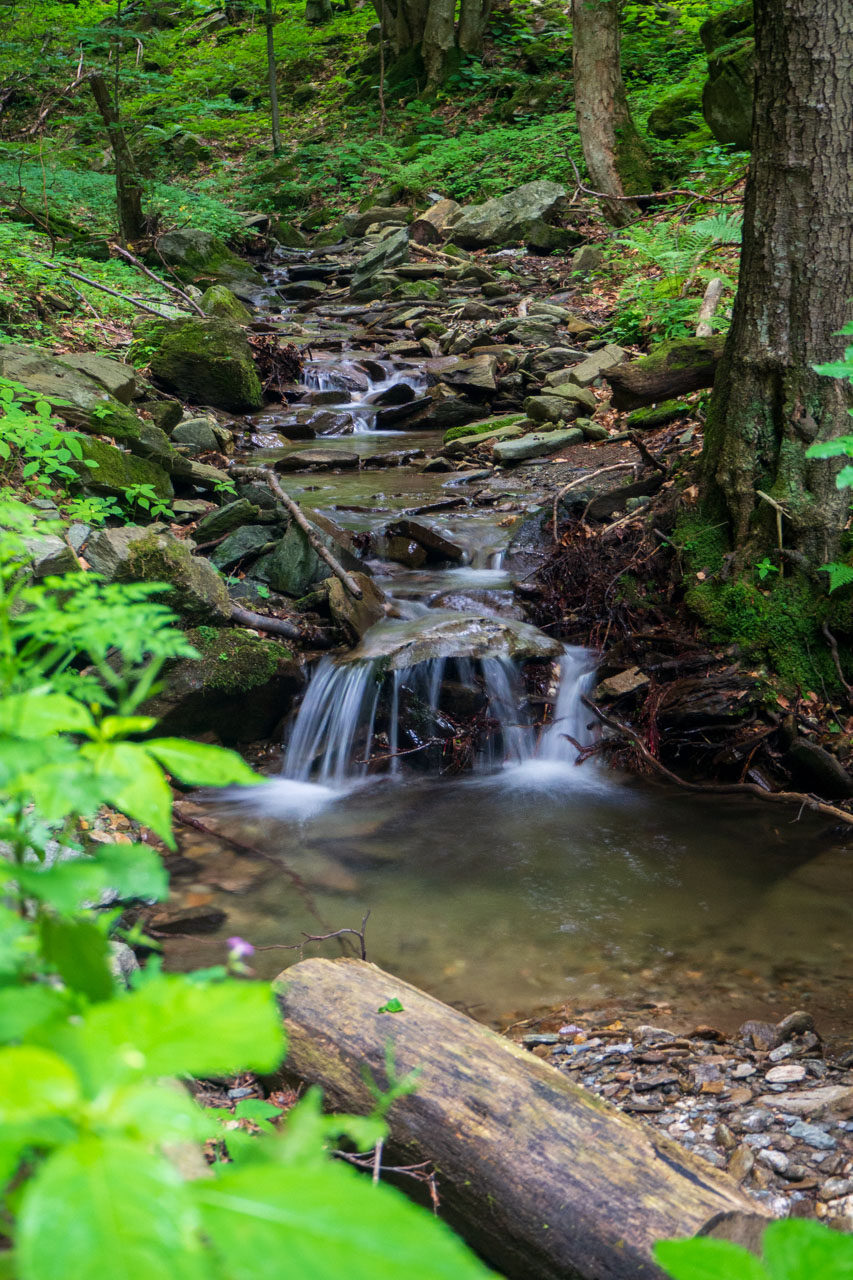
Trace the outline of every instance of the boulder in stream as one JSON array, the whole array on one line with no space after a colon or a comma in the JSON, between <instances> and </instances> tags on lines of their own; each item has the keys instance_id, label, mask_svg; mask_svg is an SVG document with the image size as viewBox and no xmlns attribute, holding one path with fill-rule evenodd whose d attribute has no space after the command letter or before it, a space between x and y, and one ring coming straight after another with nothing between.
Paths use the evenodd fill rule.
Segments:
<instances>
[{"instance_id":1,"label":"boulder in stream","mask_svg":"<svg viewBox=\"0 0 853 1280\"><path fill-rule=\"evenodd\" d=\"M224 283L239 287L248 285L258 287L264 285L263 277L251 266L228 249L224 242L211 233L200 229L182 228L167 233L158 237L153 265L160 265L164 262L174 268L177 276L183 281L189 283L204 281Z\"/></svg>"},{"instance_id":2,"label":"boulder in stream","mask_svg":"<svg viewBox=\"0 0 853 1280\"><path fill-rule=\"evenodd\" d=\"M559 657L563 651L562 645L533 626L513 620L432 610L427 614L412 620L390 622L371 631L353 651L339 659L342 664L382 658L387 660L387 670L404 670L421 663L442 658L508 658L514 661L547 660Z\"/></svg>"},{"instance_id":3,"label":"boulder in stream","mask_svg":"<svg viewBox=\"0 0 853 1280\"><path fill-rule=\"evenodd\" d=\"M232 412L258 410L263 402L263 394L250 347L240 326L231 320L218 317L182 317L174 320L156 320L144 323L135 333L135 345L153 349L150 361L151 374L166 389L190 400Z\"/></svg>"},{"instance_id":4,"label":"boulder in stream","mask_svg":"<svg viewBox=\"0 0 853 1280\"><path fill-rule=\"evenodd\" d=\"M499 198L489 200L482 204L465 208L452 222L452 235L454 243L464 248L479 248L524 240L533 229L539 232L538 224L547 222L555 216L567 194L565 188L553 182L538 180L523 185Z\"/></svg>"}]
</instances>

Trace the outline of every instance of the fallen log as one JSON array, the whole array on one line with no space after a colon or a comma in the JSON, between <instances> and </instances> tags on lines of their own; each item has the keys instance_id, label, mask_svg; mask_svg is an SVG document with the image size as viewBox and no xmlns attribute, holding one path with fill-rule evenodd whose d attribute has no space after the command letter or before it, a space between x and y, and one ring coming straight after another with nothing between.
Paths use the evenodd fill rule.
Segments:
<instances>
[{"instance_id":1,"label":"fallen log","mask_svg":"<svg viewBox=\"0 0 853 1280\"><path fill-rule=\"evenodd\" d=\"M630 410L684 395L690 392L713 386L717 365L722 355L725 339L721 334L709 337L693 337L673 339L662 343L648 356L616 366L602 376L611 386L613 407L620 411Z\"/></svg>"},{"instance_id":2,"label":"fallen log","mask_svg":"<svg viewBox=\"0 0 853 1280\"><path fill-rule=\"evenodd\" d=\"M661 1239L711 1234L754 1246L768 1218L725 1174L571 1082L562 1073L463 1014L371 964L348 958L302 960L275 981L288 1035L287 1075L322 1086L328 1104L337 1111L367 1113L375 1103L364 1078L367 1070L379 1086L387 1089L386 1048L392 1044L397 1076L421 1067L415 1093L396 1100L391 1109L389 1147L396 1165L434 1161L443 1216L501 1273L512 1280L654 1280L664 1275L652 1260L652 1244ZM399 1012L381 1012L394 999L403 1007Z\"/></svg>"}]
</instances>

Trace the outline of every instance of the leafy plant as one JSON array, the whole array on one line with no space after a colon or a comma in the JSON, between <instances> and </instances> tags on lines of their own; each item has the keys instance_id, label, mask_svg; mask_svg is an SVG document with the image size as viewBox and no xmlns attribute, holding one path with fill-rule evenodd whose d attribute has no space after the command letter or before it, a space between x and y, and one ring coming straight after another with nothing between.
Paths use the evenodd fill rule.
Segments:
<instances>
[{"instance_id":1,"label":"leafy plant","mask_svg":"<svg viewBox=\"0 0 853 1280\"><path fill-rule=\"evenodd\" d=\"M148 844L86 844L86 832L105 804L146 826L172 848L170 774L189 785L249 785L260 781L238 756L219 748L153 734L155 721L139 712L166 660L195 654L151 584L117 586L80 573L32 584L26 571L33 541L54 531L27 505L11 500L0 503L0 1151L5 1233L13 1244L3 1272L27 1280L56 1280L73 1261L74 1275L149 1280L155 1270L183 1280L277 1280L283 1268L326 1280L345 1272L356 1280L477 1280L487 1272L446 1227L396 1193L329 1159L328 1147L342 1135L362 1150L384 1139L387 1109L412 1083L410 1075L398 1080L390 1048L384 1089L372 1081L376 1106L369 1117L324 1116L317 1091L310 1091L281 1128L279 1108L254 1100L241 1110L260 1132L252 1135L222 1127L223 1116L204 1112L178 1081L182 1076L275 1070L286 1046L270 987L242 978L247 944L231 938L228 962L199 974L166 976L155 958L124 987L111 966L111 936L122 937L121 902L164 899L168 881L158 853ZM208 1167L200 1152L210 1138L218 1155Z\"/></svg>"},{"instance_id":2,"label":"leafy plant","mask_svg":"<svg viewBox=\"0 0 853 1280\"><path fill-rule=\"evenodd\" d=\"M172 513L171 504L156 493L153 485L144 483L134 483L125 487L125 495L131 507L135 506L148 513L156 519L162 516L171 517Z\"/></svg>"},{"instance_id":3,"label":"leafy plant","mask_svg":"<svg viewBox=\"0 0 853 1280\"><path fill-rule=\"evenodd\" d=\"M841 457L853 458L853 435L843 435L831 440L813 444L806 451L806 457L818 459ZM845 348L843 359L814 366L816 372L826 376L846 379L853 385L853 344ZM853 567L841 562L830 562L820 567L829 574L829 593L853 582ZM838 489L853 487L853 464L847 464L841 468L836 476L835 482ZM853 321L842 328L839 335L853 335ZM848 413L853 417L853 408Z\"/></svg>"},{"instance_id":4,"label":"leafy plant","mask_svg":"<svg viewBox=\"0 0 853 1280\"><path fill-rule=\"evenodd\" d=\"M44 497L50 493L52 482L76 480L79 476L70 463L74 460L81 461L84 466L97 466L90 460L83 460L81 434L60 425L51 404L16 382L0 377L0 459L7 474L12 470L19 470L20 478L27 487Z\"/></svg>"},{"instance_id":5,"label":"leafy plant","mask_svg":"<svg viewBox=\"0 0 853 1280\"><path fill-rule=\"evenodd\" d=\"M69 498L62 504L65 514L70 520L94 526L102 526L108 519L121 517L122 513L121 508L116 498L93 495L88 495L80 497Z\"/></svg>"},{"instance_id":6,"label":"leafy plant","mask_svg":"<svg viewBox=\"0 0 853 1280\"><path fill-rule=\"evenodd\" d=\"M778 567L767 557L765 557L758 561L754 567L759 581L763 581L771 575L779 572Z\"/></svg>"},{"instance_id":7,"label":"leafy plant","mask_svg":"<svg viewBox=\"0 0 853 1280\"><path fill-rule=\"evenodd\" d=\"M657 1261L674 1280L851 1280L853 1276L853 1241L849 1236L814 1222L792 1219L773 1223L763 1234L761 1261L746 1249L726 1241L705 1238L657 1243L654 1250Z\"/></svg>"}]
</instances>

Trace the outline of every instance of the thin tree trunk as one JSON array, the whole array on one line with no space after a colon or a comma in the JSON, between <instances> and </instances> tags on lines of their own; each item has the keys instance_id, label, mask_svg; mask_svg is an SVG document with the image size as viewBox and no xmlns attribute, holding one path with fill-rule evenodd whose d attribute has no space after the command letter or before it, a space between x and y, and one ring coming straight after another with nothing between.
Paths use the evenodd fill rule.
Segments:
<instances>
[{"instance_id":1,"label":"thin tree trunk","mask_svg":"<svg viewBox=\"0 0 853 1280\"><path fill-rule=\"evenodd\" d=\"M265 19L269 94L271 118L271 128L273 151L276 156L281 152L280 120L277 84L277 73L274 43L274 25L273 0L265 0Z\"/></svg>"},{"instance_id":2,"label":"thin tree trunk","mask_svg":"<svg viewBox=\"0 0 853 1280\"><path fill-rule=\"evenodd\" d=\"M119 232L123 245L135 241L144 234L145 226L142 208L142 187L119 115L104 77L100 74L93 74L89 80L97 108L105 124L113 153L115 171Z\"/></svg>"},{"instance_id":3,"label":"thin tree trunk","mask_svg":"<svg viewBox=\"0 0 853 1280\"><path fill-rule=\"evenodd\" d=\"M573 58L574 92L578 126L587 167L593 187L607 195L619 197L652 190L649 159L643 142L632 120L622 79L618 0L573 0ZM603 200L602 204L609 221L619 227L637 218L640 210L634 202L622 200Z\"/></svg>"},{"instance_id":4,"label":"thin tree trunk","mask_svg":"<svg viewBox=\"0 0 853 1280\"><path fill-rule=\"evenodd\" d=\"M483 40L492 8L492 0L461 0L458 28L458 45L463 52L471 54L482 54Z\"/></svg>"},{"instance_id":5,"label":"thin tree trunk","mask_svg":"<svg viewBox=\"0 0 853 1280\"><path fill-rule=\"evenodd\" d=\"M422 42L422 53L427 75L427 85L429 89L436 89L444 80L448 52L455 46L455 0L429 0L426 20Z\"/></svg>"},{"instance_id":6,"label":"thin tree trunk","mask_svg":"<svg viewBox=\"0 0 853 1280\"><path fill-rule=\"evenodd\" d=\"M853 74L853 7L848 0L755 0L757 75L751 159L747 184L741 268L732 326L717 377L705 436L705 498L729 514L739 564L776 544L776 512L756 494L760 489L782 508L784 543L818 566L836 554L849 507L849 493L835 489L834 478L841 462L805 459L807 445L850 432L848 385L813 372L812 364L839 358L845 342L835 334L850 316L853 291L853 227L850 184L853 171Z\"/></svg>"}]
</instances>

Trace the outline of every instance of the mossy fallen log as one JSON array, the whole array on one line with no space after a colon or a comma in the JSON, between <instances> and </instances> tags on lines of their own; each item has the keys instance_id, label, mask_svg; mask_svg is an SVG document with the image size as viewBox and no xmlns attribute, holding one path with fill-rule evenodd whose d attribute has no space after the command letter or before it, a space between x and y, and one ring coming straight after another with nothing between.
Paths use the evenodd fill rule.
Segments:
<instances>
[{"instance_id":1,"label":"mossy fallen log","mask_svg":"<svg viewBox=\"0 0 853 1280\"><path fill-rule=\"evenodd\" d=\"M519 1280L660 1280L651 1251L656 1240L706 1233L753 1245L767 1221L762 1210L725 1174L571 1082L562 1073L463 1014L368 963L351 959L310 959L282 972L276 983L289 1041L286 1069L292 1077L320 1085L334 1110L368 1113L374 1105L364 1073L386 1088L386 1049L392 1044L397 1075L421 1068L416 1092L395 1102L390 1112L390 1150L395 1164L432 1160L437 1170L442 1213L506 1278ZM382 1012L392 1001L403 1006L399 1012Z\"/></svg>"},{"instance_id":2,"label":"mossy fallen log","mask_svg":"<svg viewBox=\"0 0 853 1280\"><path fill-rule=\"evenodd\" d=\"M717 366L722 355L725 339L720 334L705 338L693 337L673 339L662 343L648 356L616 366L603 375L613 391L612 402L614 408L621 411L634 409L675 398L713 385Z\"/></svg>"}]
</instances>

